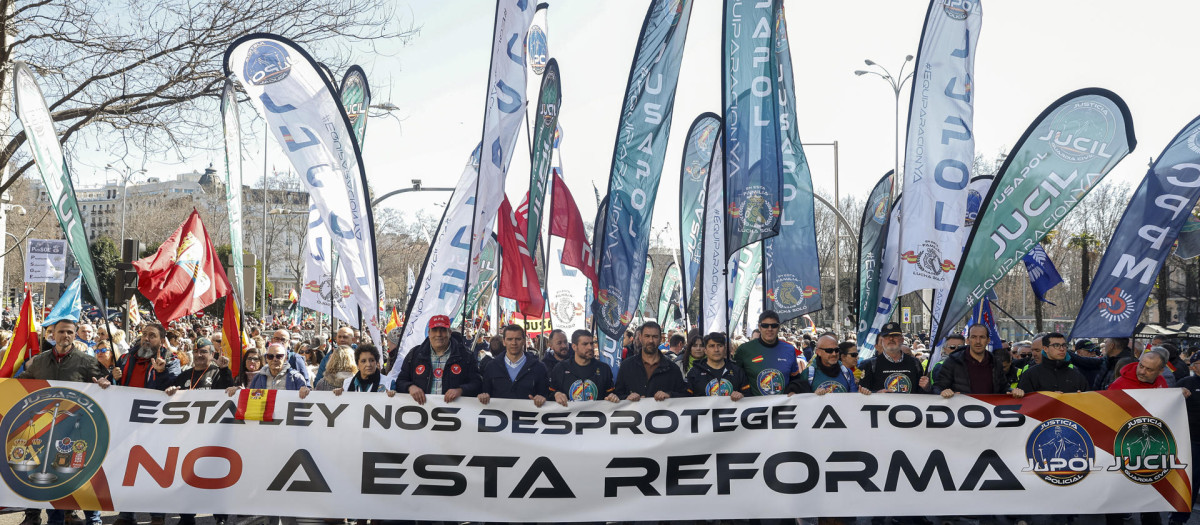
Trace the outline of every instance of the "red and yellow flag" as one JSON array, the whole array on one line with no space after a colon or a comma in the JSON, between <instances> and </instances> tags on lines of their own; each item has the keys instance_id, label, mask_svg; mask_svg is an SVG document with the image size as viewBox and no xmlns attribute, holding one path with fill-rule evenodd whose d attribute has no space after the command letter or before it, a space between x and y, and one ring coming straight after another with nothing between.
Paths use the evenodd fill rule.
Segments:
<instances>
[{"instance_id":1,"label":"red and yellow flag","mask_svg":"<svg viewBox=\"0 0 1200 525\"><path fill-rule=\"evenodd\" d=\"M240 310L236 302L236 296L231 293L225 297L225 305L222 326L222 347L221 351L230 361L230 368L232 373L235 377L240 374L240 370L243 350L246 344L242 327Z\"/></svg>"},{"instance_id":2,"label":"red and yellow flag","mask_svg":"<svg viewBox=\"0 0 1200 525\"><path fill-rule=\"evenodd\" d=\"M7 378L13 377L16 371L20 369L25 360L30 358L38 353L40 348L37 330L38 325L35 318L29 286L25 285L25 295L11 341L0 359L0 377Z\"/></svg>"},{"instance_id":3,"label":"red and yellow flag","mask_svg":"<svg viewBox=\"0 0 1200 525\"><path fill-rule=\"evenodd\" d=\"M393 307L391 314L387 323L384 330L385 333L390 333L394 329L400 327L400 320L396 309Z\"/></svg>"},{"instance_id":4,"label":"red and yellow flag","mask_svg":"<svg viewBox=\"0 0 1200 525\"><path fill-rule=\"evenodd\" d=\"M240 420L273 421L273 413L277 391L264 389L241 389L235 418Z\"/></svg>"}]
</instances>

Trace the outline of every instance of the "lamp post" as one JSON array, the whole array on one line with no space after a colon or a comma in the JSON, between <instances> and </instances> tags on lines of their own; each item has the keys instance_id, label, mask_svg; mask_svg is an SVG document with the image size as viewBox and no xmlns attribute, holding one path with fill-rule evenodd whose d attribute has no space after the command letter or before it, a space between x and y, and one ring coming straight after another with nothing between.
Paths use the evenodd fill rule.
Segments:
<instances>
[{"instance_id":1,"label":"lamp post","mask_svg":"<svg viewBox=\"0 0 1200 525\"><path fill-rule=\"evenodd\" d=\"M898 75L894 76L884 67L869 59L864 60L866 65L878 68L882 73L872 70L857 70L853 72L857 77L869 74L875 75L887 81L894 91L895 103L894 152L894 170L892 194L895 195L895 179L900 176L899 163L899 120L901 91L905 83L913 77L914 72L910 71L905 75L904 70L908 63L914 59L913 55L907 55L899 70Z\"/></svg>"},{"instance_id":2,"label":"lamp post","mask_svg":"<svg viewBox=\"0 0 1200 525\"><path fill-rule=\"evenodd\" d=\"M120 221L120 235L118 243L123 243L125 238L125 218L127 206L127 186L128 182L134 174L142 174L147 173L145 169L134 170L125 164L125 169L122 178L121 218ZM113 171L121 175L122 171L111 164L105 166L105 171Z\"/></svg>"}]
</instances>

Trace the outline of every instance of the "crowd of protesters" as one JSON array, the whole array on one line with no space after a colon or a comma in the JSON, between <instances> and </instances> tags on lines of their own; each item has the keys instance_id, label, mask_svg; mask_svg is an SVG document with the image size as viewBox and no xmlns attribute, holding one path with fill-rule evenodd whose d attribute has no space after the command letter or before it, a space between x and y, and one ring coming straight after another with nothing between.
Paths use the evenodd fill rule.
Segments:
<instances>
[{"instance_id":1,"label":"crowd of protesters","mask_svg":"<svg viewBox=\"0 0 1200 525\"><path fill-rule=\"evenodd\" d=\"M597 338L591 331L552 331L535 341L520 324L505 325L495 335L479 334L471 343L452 330L450 318L436 315L428 322L427 339L399 358L400 329L386 333L387 351L360 340L359 332L342 326L330 342L319 336L304 338L310 330L251 324L236 376L223 352L220 324L201 320L179 321L167 327L152 322L139 326L131 342L116 324L61 321L45 328L40 353L25 362L20 378L82 382L159 390L168 395L191 389L225 389L230 397L243 388L291 390L306 398L310 391L355 392L403 393L422 405L433 395L448 403L469 395L485 405L493 398L527 400L540 408L546 402L567 406L572 402L661 400L695 396L726 396L735 402L747 396L858 393L898 393L952 396L959 394L1004 394L1019 398L1031 392L1067 393L1109 389L1179 388L1185 396L1193 435L1200 434L1200 389L1200 352L1188 352L1158 337L1142 348L1127 338L1070 341L1060 332L1043 333L993 349L989 332L982 324L969 327L965 336L953 335L931 353L915 338L903 334L898 323L887 323L880 332L873 355L862 354L854 338L833 333L786 333L776 312L761 313L752 337L729 340L724 333L670 332L651 320L625 334L616 375L609 363L598 358ZM46 513L48 525L100 523L100 513L51 510ZM30 509L21 525L41 525L41 511ZM114 525L136 525L133 513L121 512ZM1141 515L1143 525L1162 523L1158 513ZM1186 523L1189 513L1170 514L1169 523ZM163 525L167 516L151 513L150 525ZM194 525L194 515L181 515L178 525ZM1106 516L1107 523L1122 523L1129 515ZM899 518L896 523L931 522L924 518ZM1193 457L1200 457L1200 439L1192 439ZM1009 516L1011 523L1029 522L1029 516ZM214 515L217 525L224 525L228 516ZM12 335L0 331L0 343Z\"/></svg>"}]
</instances>

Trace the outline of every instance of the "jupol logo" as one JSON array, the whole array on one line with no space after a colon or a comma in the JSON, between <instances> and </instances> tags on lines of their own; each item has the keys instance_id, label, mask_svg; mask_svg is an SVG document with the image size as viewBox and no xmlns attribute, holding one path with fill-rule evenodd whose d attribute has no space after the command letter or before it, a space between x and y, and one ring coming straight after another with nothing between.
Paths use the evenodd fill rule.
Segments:
<instances>
[{"instance_id":1,"label":"jupol logo","mask_svg":"<svg viewBox=\"0 0 1200 525\"><path fill-rule=\"evenodd\" d=\"M0 475L8 487L20 496L35 501L52 501L67 497L92 479L100 468L109 446L109 428L105 414L92 398L78 391L59 387L51 387L32 392L16 403L0 422L0 429L6 437L7 468L0 468Z\"/></svg>"},{"instance_id":2,"label":"jupol logo","mask_svg":"<svg viewBox=\"0 0 1200 525\"><path fill-rule=\"evenodd\" d=\"M691 182L699 182L705 178L708 172L708 168L698 161L694 161L684 168L685 174Z\"/></svg>"},{"instance_id":3,"label":"jupol logo","mask_svg":"<svg viewBox=\"0 0 1200 525\"><path fill-rule=\"evenodd\" d=\"M526 53L529 60L531 68L536 75L542 75L548 62L548 50L547 37L543 29L538 24L530 28L527 40L527 46Z\"/></svg>"},{"instance_id":4,"label":"jupol logo","mask_svg":"<svg viewBox=\"0 0 1200 525\"><path fill-rule=\"evenodd\" d=\"M955 20L965 20L977 4L974 0L943 0L942 4L943 10L947 16Z\"/></svg>"},{"instance_id":5,"label":"jupol logo","mask_svg":"<svg viewBox=\"0 0 1200 525\"><path fill-rule=\"evenodd\" d=\"M1036 138L1048 143L1055 155L1064 160L1075 163L1088 161L1096 157L1111 158L1113 154L1108 151L1109 143L1113 138L1117 125L1115 117L1110 108L1099 102L1084 100L1060 109L1050 120L1049 128L1046 135Z\"/></svg>"},{"instance_id":6,"label":"jupol logo","mask_svg":"<svg viewBox=\"0 0 1200 525\"><path fill-rule=\"evenodd\" d=\"M1081 425L1069 419L1055 418L1044 422L1031 432L1025 447L1027 465L1021 472L1032 472L1044 481L1054 486L1067 486L1077 483L1085 478L1089 472L1103 470L1104 466L1097 466L1095 448L1089 433Z\"/></svg>"},{"instance_id":7,"label":"jupol logo","mask_svg":"<svg viewBox=\"0 0 1200 525\"><path fill-rule=\"evenodd\" d=\"M731 215L741 223L741 230L747 232L765 233L771 230L781 212L779 202L771 203L767 200L769 193L764 186L752 186L745 189L741 200L741 206L731 203Z\"/></svg>"},{"instance_id":8,"label":"jupol logo","mask_svg":"<svg viewBox=\"0 0 1200 525\"><path fill-rule=\"evenodd\" d=\"M243 75L244 79L254 85L265 85L281 81L288 77L292 65L289 54L283 46L278 43L268 40L261 40L251 45L247 54Z\"/></svg>"},{"instance_id":9,"label":"jupol logo","mask_svg":"<svg viewBox=\"0 0 1200 525\"><path fill-rule=\"evenodd\" d=\"M1101 299L1098 305L1102 317L1111 323L1123 321L1132 315L1131 303L1133 300L1132 295L1118 287L1114 287L1111 293Z\"/></svg>"},{"instance_id":10,"label":"jupol logo","mask_svg":"<svg viewBox=\"0 0 1200 525\"><path fill-rule=\"evenodd\" d=\"M777 308L788 310L801 306L805 298L811 298L814 294L815 290L812 286L805 287L797 277L792 274L781 274L776 279L775 286L767 291L768 298ZM814 293L808 290L813 289Z\"/></svg>"},{"instance_id":11,"label":"jupol logo","mask_svg":"<svg viewBox=\"0 0 1200 525\"><path fill-rule=\"evenodd\" d=\"M1115 463L1108 471L1120 471L1130 480L1139 484L1152 484L1164 478L1173 470L1183 470L1188 466L1180 462L1177 453L1177 444L1170 429L1162 420L1155 417L1137 417L1126 422L1117 433L1113 448Z\"/></svg>"}]
</instances>

